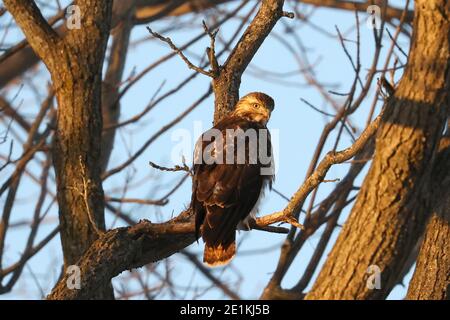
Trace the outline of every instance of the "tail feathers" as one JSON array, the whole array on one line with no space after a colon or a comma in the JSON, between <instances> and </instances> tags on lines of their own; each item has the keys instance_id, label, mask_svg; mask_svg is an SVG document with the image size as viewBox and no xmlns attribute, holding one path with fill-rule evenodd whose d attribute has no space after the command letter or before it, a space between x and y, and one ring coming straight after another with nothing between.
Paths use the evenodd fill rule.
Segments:
<instances>
[{"instance_id":1,"label":"tail feathers","mask_svg":"<svg viewBox=\"0 0 450 320\"><path fill-rule=\"evenodd\" d=\"M224 265L228 264L235 255L236 249L235 241L225 244L210 244L206 243L204 250L204 256L203 260L205 264L211 267L215 267Z\"/></svg>"}]
</instances>

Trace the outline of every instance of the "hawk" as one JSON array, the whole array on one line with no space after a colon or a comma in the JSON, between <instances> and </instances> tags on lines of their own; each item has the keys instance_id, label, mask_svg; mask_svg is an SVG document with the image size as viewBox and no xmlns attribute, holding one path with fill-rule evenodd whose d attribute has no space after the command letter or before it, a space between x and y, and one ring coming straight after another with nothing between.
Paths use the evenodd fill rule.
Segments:
<instances>
[{"instance_id":1,"label":"hawk","mask_svg":"<svg viewBox=\"0 0 450 320\"><path fill-rule=\"evenodd\" d=\"M274 108L274 100L268 95L258 92L254 92L246 95L238 101L233 111L217 123L214 127L202 134L196 145L194 156L193 193L192 191L191 207L195 215L195 221L196 239L201 235L205 244L203 262L210 266L218 266L227 264L234 257L236 252L235 235L238 228L244 226L248 222L247 218L255 213L260 199L266 186L271 184L274 177L273 168L272 150L269 132L266 125Z\"/></svg>"}]
</instances>

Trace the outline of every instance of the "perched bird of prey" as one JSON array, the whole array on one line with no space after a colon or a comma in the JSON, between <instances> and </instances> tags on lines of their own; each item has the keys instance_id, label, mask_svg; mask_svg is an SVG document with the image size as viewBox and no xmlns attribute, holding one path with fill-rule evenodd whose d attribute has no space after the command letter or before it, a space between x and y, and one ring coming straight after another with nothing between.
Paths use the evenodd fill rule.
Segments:
<instances>
[{"instance_id":1,"label":"perched bird of prey","mask_svg":"<svg viewBox=\"0 0 450 320\"><path fill-rule=\"evenodd\" d=\"M269 132L266 125L274 108L274 100L268 95L258 92L254 92L245 96L238 101L233 112L226 116L212 128L204 133L197 142L194 157L194 166L193 189L191 204L192 209L195 214L195 225L197 240L200 234L205 244L203 262L210 266L217 266L227 264L235 255L236 250L235 239L236 229L246 222L246 218L256 213L257 207L266 185L270 186L274 177L273 168L272 150Z\"/></svg>"}]
</instances>

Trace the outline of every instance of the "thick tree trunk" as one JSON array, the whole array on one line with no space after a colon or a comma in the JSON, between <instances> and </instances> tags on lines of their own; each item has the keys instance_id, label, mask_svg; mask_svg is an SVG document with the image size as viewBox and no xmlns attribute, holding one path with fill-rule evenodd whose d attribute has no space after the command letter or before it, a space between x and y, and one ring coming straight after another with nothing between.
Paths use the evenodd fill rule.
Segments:
<instances>
[{"instance_id":1,"label":"thick tree trunk","mask_svg":"<svg viewBox=\"0 0 450 320\"><path fill-rule=\"evenodd\" d=\"M109 31L112 1L82 1L81 12L87 17L79 31L73 31L68 34L63 49L65 53L60 59L52 73L53 84L56 89L56 94L58 102L58 110L56 140L54 145L53 156L57 181L57 190L61 231L61 240L63 248L65 267L75 264L89 247L97 238L99 230L105 230L104 217L104 197L101 178L100 155L102 125L101 104L101 72ZM112 288L108 286L101 289L93 299L113 298ZM88 15L89 11L97 12L94 16Z\"/></svg>"},{"instance_id":2,"label":"thick tree trunk","mask_svg":"<svg viewBox=\"0 0 450 320\"><path fill-rule=\"evenodd\" d=\"M128 269L142 266L165 258L184 248L195 241L193 215L188 209L174 219L162 224L152 224L148 222L141 222L129 228L121 228L110 230L95 241L78 262L81 272L81 290L71 290L66 287L67 274L58 282L47 299L90 299L97 290L121 272ZM264 0L261 4L260 10L243 35L215 79L213 84L216 100L215 119L219 118L234 107L234 102L238 97L238 89L242 74L259 47L280 18L287 15L282 11L284 0Z\"/></svg>"},{"instance_id":3,"label":"thick tree trunk","mask_svg":"<svg viewBox=\"0 0 450 320\"><path fill-rule=\"evenodd\" d=\"M310 299L384 299L398 281L398 277L410 252L421 235L426 221L430 196L429 180L431 164L434 158L435 150L443 130L449 102L450 78L450 9L446 0L416 0L415 5L414 31L408 65L395 93L387 102L385 115L377 136L375 153L372 165L361 189L354 207L322 269L312 289L305 298ZM378 267L381 272L381 288L372 289L368 282L372 282L373 271L367 271L370 266Z\"/></svg>"},{"instance_id":4,"label":"thick tree trunk","mask_svg":"<svg viewBox=\"0 0 450 320\"><path fill-rule=\"evenodd\" d=\"M4 3L15 18L33 49L45 63L50 72L58 104L57 115L57 124L52 156L56 175L60 223L60 231L64 257L64 267L76 264L83 254L98 237L99 230L104 230L104 198L101 178L100 151L102 127L101 104L101 77L103 63L110 27L112 0L87 0L75 2L81 13L79 29L75 28L68 31L64 38L59 37L48 24L33 1L27 0L9 0ZM111 285L105 285L91 298L114 298Z\"/></svg>"},{"instance_id":5,"label":"thick tree trunk","mask_svg":"<svg viewBox=\"0 0 450 320\"><path fill-rule=\"evenodd\" d=\"M432 215L426 229L423 243L421 247L414 274L408 289L407 299L417 300L418 299L428 299L437 300L450 299L450 135L442 139L441 144L442 150L440 151L435 163L432 176L433 180L433 193L434 197Z\"/></svg>"}]
</instances>

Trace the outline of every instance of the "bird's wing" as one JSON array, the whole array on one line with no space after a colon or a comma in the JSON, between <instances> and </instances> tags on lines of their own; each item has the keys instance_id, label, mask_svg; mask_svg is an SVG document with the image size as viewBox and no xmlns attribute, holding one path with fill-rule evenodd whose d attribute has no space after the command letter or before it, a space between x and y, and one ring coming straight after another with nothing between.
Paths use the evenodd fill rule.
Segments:
<instances>
[{"instance_id":1,"label":"bird's wing","mask_svg":"<svg viewBox=\"0 0 450 320\"><path fill-rule=\"evenodd\" d=\"M196 216L196 227L197 233L202 223L209 227L204 229L205 234L205 229L214 230L214 234L205 235L217 239L222 239L224 234L235 231L237 224L248 215L259 198L263 183L267 177L260 175L260 164L205 164L197 163L194 167L194 177L192 202ZM215 128L220 130L225 135L227 129L234 129L241 128L245 130L248 123L242 120L228 119L228 122L219 123ZM203 150L209 142L199 142L198 145ZM226 148L226 138L221 148ZM214 150L219 153L224 150Z\"/></svg>"}]
</instances>

